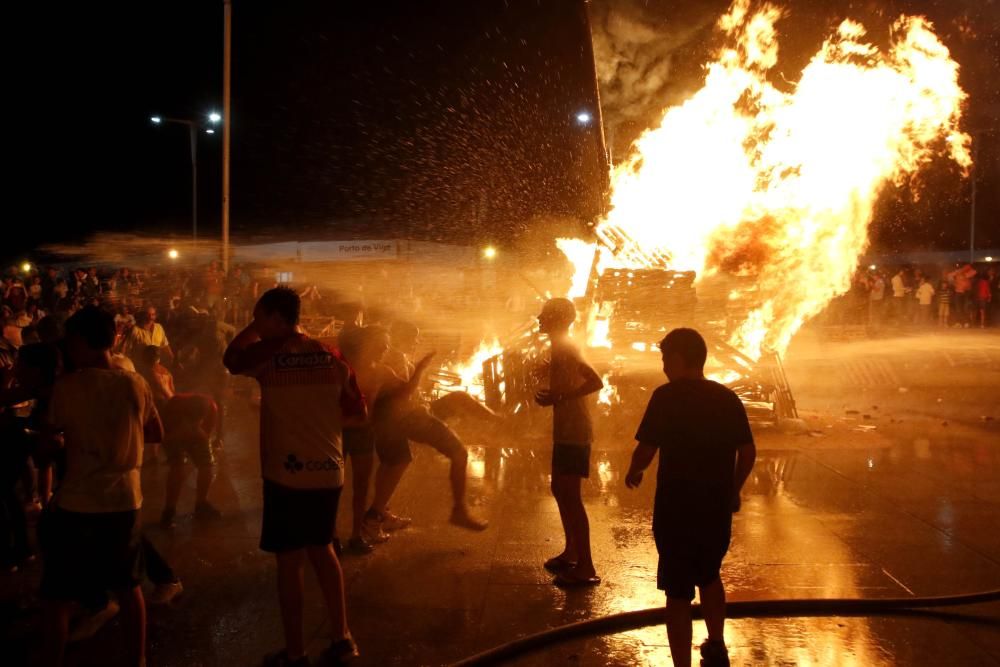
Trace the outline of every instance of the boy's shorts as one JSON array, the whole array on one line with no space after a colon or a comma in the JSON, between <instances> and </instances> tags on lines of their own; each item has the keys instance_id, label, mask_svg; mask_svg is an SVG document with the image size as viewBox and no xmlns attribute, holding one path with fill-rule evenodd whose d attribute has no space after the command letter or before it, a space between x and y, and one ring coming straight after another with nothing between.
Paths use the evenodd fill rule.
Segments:
<instances>
[{"instance_id":1,"label":"boy's shorts","mask_svg":"<svg viewBox=\"0 0 1000 667\"><path fill-rule=\"evenodd\" d=\"M394 419L387 419L378 427L375 448L381 462L390 466L411 462L412 458L409 440L430 446L451 460L458 457L465 448L458 436L442 421L423 408L417 408L400 418Z\"/></svg>"},{"instance_id":2,"label":"boy's shorts","mask_svg":"<svg viewBox=\"0 0 1000 667\"><path fill-rule=\"evenodd\" d=\"M719 578L722 562L728 550L731 537L731 523L716 522L714 526L705 524L669 535L666 531L654 532L659 559L657 573L657 588L666 591L666 595L671 598L693 600L696 588L706 586Z\"/></svg>"},{"instance_id":3,"label":"boy's shorts","mask_svg":"<svg viewBox=\"0 0 1000 667\"><path fill-rule=\"evenodd\" d=\"M119 591L129 590L139 585L143 574L143 562L140 541L140 523L138 510L100 513L83 513L54 508L44 513L39 524L39 539L44 562L40 591L41 597L51 600L68 601L89 599L94 594L108 590Z\"/></svg>"},{"instance_id":4,"label":"boy's shorts","mask_svg":"<svg viewBox=\"0 0 1000 667\"><path fill-rule=\"evenodd\" d=\"M374 454L375 450L375 430L371 426L343 428L343 448L345 456L369 456Z\"/></svg>"},{"instance_id":5,"label":"boy's shorts","mask_svg":"<svg viewBox=\"0 0 1000 667\"><path fill-rule=\"evenodd\" d=\"M302 549L311 546L325 546L332 542L342 487L326 489L292 489L265 479L263 491L263 515L260 548L265 552L278 553Z\"/></svg>"},{"instance_id":6,"label":"boy's shorts","mask_svg":"<svg viewBox=\"0 0 1000 667\"><path fill-rule=\"evenodd\" d=\"M588 478L589 474L591 447L590 443L584 445L564 443L554 443L552 457L552 474L576 475L582 478Z\"/></svg>"},{"instance_id":7,"label":"boy's shorts","mask_svg":"<svg viewBox=\"0 0 1000 667\"><path fill-rule=\"evenodd\" d=\"M163 446L169 464L183 463L188 459L198 469L212 467L215 463L214 455L208 438L198 435L165 438Z\"/></svg>"}]
</instances>

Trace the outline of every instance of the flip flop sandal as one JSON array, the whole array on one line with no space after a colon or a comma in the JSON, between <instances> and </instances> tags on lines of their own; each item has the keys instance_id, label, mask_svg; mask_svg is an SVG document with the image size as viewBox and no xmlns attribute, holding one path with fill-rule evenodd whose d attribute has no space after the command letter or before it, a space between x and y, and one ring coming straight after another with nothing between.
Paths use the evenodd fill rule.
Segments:
<instances>
[{"instance_id":1,"label":"flip flop sandal","mask_svg":"<svg viewBox=\"0 0 1000 667\"><path fill-rule=\"evenodd\" d=\"M563 588L578 588L595 586L601 583L601 578L596 575L588 577L580 577L572 575L567 572L557 574L553 582L557 586Z\"/></svg>"},{"instance_id":2,"label":"flip flop sandal","mask_svg":"<svg viewBox=\"0 0 1000 667\"><path fill-rule=\"evenodd\" d=\"M560 573L575 567L577 563L557 556L549 559L543 564L543 567L550 572L554 574Z\"/></svg>"}]
</instances>

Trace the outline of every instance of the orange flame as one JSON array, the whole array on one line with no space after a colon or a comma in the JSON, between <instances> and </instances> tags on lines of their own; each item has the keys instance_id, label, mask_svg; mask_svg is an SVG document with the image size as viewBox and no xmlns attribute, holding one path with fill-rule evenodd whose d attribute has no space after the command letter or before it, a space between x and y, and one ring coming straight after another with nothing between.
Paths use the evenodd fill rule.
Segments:
<instances>
[{"instance_id":1,"label":"orange flame","mask_svg":"<svg viewBox=\"0 0 1000 667\"><path fill-rule=\"evenodd\" d=\"M460 379L458 384L446 388L446 391L465 391L476 398L481 400L484 396L483 364L486 360L503 353L503 347L495 336L490 342L483 338L473 355L462 363L446 366L447 370L457 375Z\"/></svg>"},{"instance_id":2,"label":"orange flame","mask_svg":"<svg viewBox=\"0 0 1000 667\"><path fill-rule=\"evenodd\" d=\"M925 18L902 16L893 25L889 49L885 52L864 41L864 26L846 19L812 59L788 92L766 78L779 59L776 23L783 11L767 3L752 11L749 0L736 0L718 25L730 42L708 66L703 87L680 106L667 108L660 124L637 139L632 156L613 171L611 211L596 229L600 245L610 250L601 262L626 268L666 268L696 271L701 281L720 271L752 277L757 287L752 308L729 342L755 360L765 347L783 354L796 330L850 286L851 277L869 242L868 229L879 192L889 183L902 185L937 154L944 153L966 172L971 164L968 135L958 129L965 93L958 84L958 67ZM585 265L588 272L596 245L562 240L559 244L576 268L573 294L587 283L578 278Z\"/></svg>"}]
</instances>

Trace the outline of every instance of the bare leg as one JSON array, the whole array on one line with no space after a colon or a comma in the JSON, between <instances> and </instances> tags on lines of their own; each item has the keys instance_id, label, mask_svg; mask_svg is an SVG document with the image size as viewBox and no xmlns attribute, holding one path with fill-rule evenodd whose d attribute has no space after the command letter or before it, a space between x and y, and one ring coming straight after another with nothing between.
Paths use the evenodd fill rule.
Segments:
<instances>
[{"instance_id":1,"label":"bare leg","mask_svg":"<svg viewBox=\"0 0 1000 667\"><path fill-rule=\"evenodd\" d=\"M276 554L279 600L285 637L286 653L289 659L296 660L305 654L303 631L303 620L304 592L303 571L306 551L300 549Z\"/></svg>"},{"instance_id":2,"label":"bare leg","mask_svg":"<svg viewBox=\"0 0 1000 667\"><path fill-rule=\"evenodd\" d=\"M331 545L327 545L323 547L307 547L306 552L319 581L322 592L330 615L331 631L335 641L349 636L346 612L345 590L342 571L339 561Z\"/></svg>"},{"instance_id":3,"label":"bare leg","mask_svg":"<svg viewBox=\"0 0 1000 667\"><path fill-rule=\"evenodd\" d=\"M673 664L677 667L691 667L692 639L691 601L684 599L668 597L666 607L666 621L668 638Z\"/></svg>"},{"instance_id":4,"label":"bare leg","mask_svg":"<svg viewBox=\"0 0 1000 667\"><path fill-rule=\"evenodd\" d=\"M451 463L449 476L453 499L454 508L465 512L467 508L466 497L467 465L468 459L468 452L463 446L452 451L450 458Z\"/></svg>"},{"instance_id":5,"label":"bare leg","mask_svg":"<svg viewBox=\"0 0 1000 667\"><path fill-rule=\"evenodd\" d=\"M589 577L596 575L592 558L590 542L589 521L581 496L581 490L582 478L576 475L568 475L557 473L553 475L560 478L559 482L566 508L566 518L569 540L575 546L577 565L574 569L574 575Z\"/></svg>"},{"instance_id":6,"label":"bare leg","mask_svg":"<svg viewBox=\"0 0 1000 667\"><path fill-rule=\"evenodd\" d=\"M182 487L188 472L183 461L178 460L170 463L166 484L166 494L165 507L171 509L176 509L179 499Z\"/></svg>"},{"instance_id":7,"label":"bare leg","mask_svg":"<svg viewBox=\"0 0 1000 667\"><path fill-rule=\"evenodd\" d=\"M49 501L51 497L53 477L52 472L52 467L50 463L45 463L38 466L38 491L39 499L43 507L47 507Z\"/></svg>"},{"instance_id":8,"label":"bare leg","mask_svg":"<svg viewBox=\"0 0 1000 667\"><path fill-rule=\"evenodd\" d=\"M410 462L403 463L390 466L384 464L380 464L375 475L375 490L372 505L372 509L380 513L385 511L394 492L401 480Z\"/></svg>"},{"instance_id":9,"label":"bare leg","mask_svg":"<svg viewBox=\"0 0 1000 667\"><path fill-rule=\"evenodd\" d=\"M52 602L46 601L43 607L43 614L45 630L44 635L46 639L43 649L43 664L53 667L58 667L62 665L69 633L69 620L71 613L72 604L63 602Z\"/></svg>"},{"instance_id":10,"label":"bare leg","mask_svg":"<svg viewBox=\"0 0 1000 667\"><path fill-rule=\"evenodd\" d=\"M576 546L573 541L573 536L570 529L570 520L568 516L568 506L563 486L565 485L565 476L553 474L550 487L557 504L564 533L565 547L562 553L556 557L562 560L573 563L577 562L577 555Z\"/></svg>"},{"instance_id":11,"label":"bare leg","mask_svg":"<svg viewBox=\"0 0 1000 667\"><path fill-rule=\"evenodd\" d=\"M205 466L197 469L196 492L196 501L197 505L201 505L207 503L207 498L210 488L215 476L213 466Z\"/></svg>"},{"instance_id":12,"label":"bare leg","mask_svg":"<svg viewBox=\"0 0 1000 667\"><path fill-rule=\"evenodd\" d=\"M141 588L137 586L132 589L118 592L121 608L123 629L125 633L125 642L131 665L139 665L144 664L146 639L146 611L144 599Z\"/></svg>"},{"instance_id":13,"label":"bare leg","mask_svg":"<svg viewBox=\"0 0 1000 667\"><path fill-rule=\"evenodd\" d=\"M723 642L726 604L725 591L720 577L706 586L699 588L701 601L701 608L708 633L708 640Z\"/></svg>"},{"instance_id":14,"label":"bare leg","mask_svg":"<svg viewBox=\"0 0 1000 667\"><path fill-rule=\"evenodd\" d=\"M367 507L367 500L372 472L374 467L374 456L370 454L356 455L351 457L353 487L352 494L352 539L361 537L364 517Z\"/></svg>"}]
</instances>

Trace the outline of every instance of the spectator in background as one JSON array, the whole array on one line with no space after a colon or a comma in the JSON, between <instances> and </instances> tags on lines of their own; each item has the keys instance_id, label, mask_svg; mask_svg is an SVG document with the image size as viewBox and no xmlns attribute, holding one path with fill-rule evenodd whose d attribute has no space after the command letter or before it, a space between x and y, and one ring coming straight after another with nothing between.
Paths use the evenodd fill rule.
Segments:
<instances>
[{"instance_id":1,"label":"spectator in background","mask_svg":"<svg viewBox=\"0 0 1000 667\"><path fill-rule=\"evenodd\" d=\"M993 297L993 292L991 282L987 273L981 273L975 280L973 290L980 328L986 328L988 314Z\"/></svg>"},{"instance_id":2,"label":"spectator in background","mask_svg":"<svg viewBox=\"0 0 1000 667\"><path fill-rule=\"evenodd\" d=\"M154 345L160 349L162 354L171 362L173 361L173 354L164 329L157 321L157 311L155 307L150 306L138 313L135 318L135 325L127 328L123 333L119 351L123 353L134 361L146 346Z\"/></svg>"},{"instance_id":3,"label":"spectator in background","mask_svg":"<svg viewBox=\"0 0 1000 667\"><path fill-rule=\"evenodd\" d=\"M938 324L942 327L948 327L950 324L950 312L952 293L952 289L950 283L946 278L942 278L937 294L938 304Z\"/></svg>"},{"instance_id":4,"label":"spectator in background","mask_svg":"<svg viewBox=\"0 0 1000 667\"><path fill-rule=\"evenodd\" d=\"M906 306L906 299L911 291L907 284L907 277L905 269L901 269L891 278L892 300L892 314L893 322L897 325L902 324L905 318Z\"/></svg>"},{"instance_id":5,"label":"spectator in background","mask_svg":"<svg viewBox=\"0 0 1000 667\"><path fill-rule=\"evenodd\" d=\"M916 296L918 303L918 325L925 327L931 323L931 311L935 290L929 279L925 276L921 276L921 282L916 291Z\"/></svg>"},{"instance_id":6,"label":"spectator in background","mask_svg":"<svg viewBox=\"0 0 1000 667\"><path fill-rule=\"evenodd\" d=\"M968 263L963 266L957 265L956 270L948 274L948 278L953 286L953 310L956 320L956 326L969 327L972 317L971 304L973 284L972 280L976 273L975 269Z\"/></svg>"},{"instance_id":7,"label":"spectator in background","mask_svg":"<svg viewBox=\"0 0 1000 667\"><path fill-rule=\"evenodd\" d=\"M878 330L881 326L884 313L884 305L885 283L883 276L880 272L874 271L871 277L871 285L869 295L869 325L873 331Z\"/></svg>"}]
</instances>

